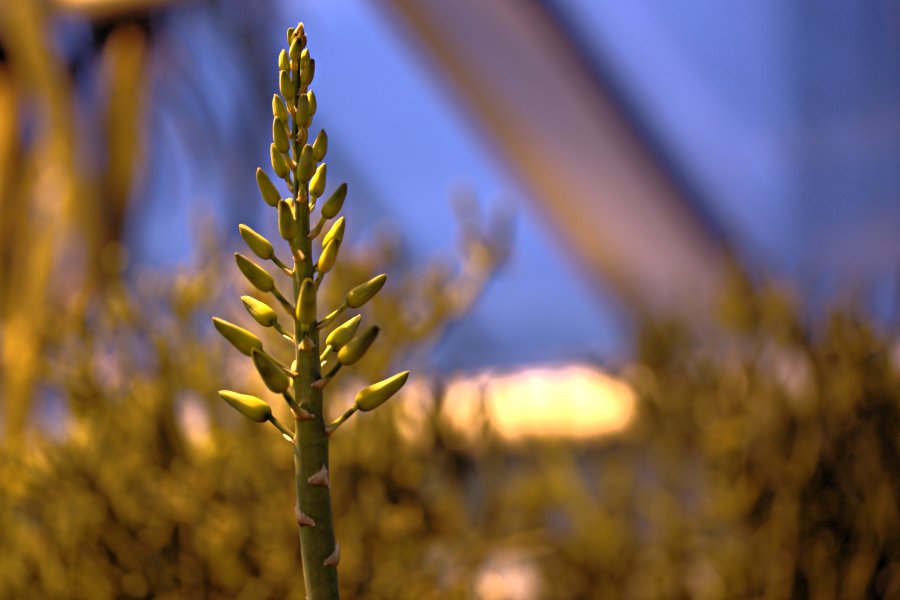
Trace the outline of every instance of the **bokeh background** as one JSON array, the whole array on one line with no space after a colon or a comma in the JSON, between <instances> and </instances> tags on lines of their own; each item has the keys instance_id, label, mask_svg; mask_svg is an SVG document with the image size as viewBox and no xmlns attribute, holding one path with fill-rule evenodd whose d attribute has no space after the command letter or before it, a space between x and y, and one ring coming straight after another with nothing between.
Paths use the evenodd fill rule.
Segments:
<instances>
[{"instance_id":1,"label":"bokeh background","mask_svg":"<svg viewBox=\"0 0 900 600\"><path fill-rule=\"evenodd\" d=\"M228 259L241 245L238 222L274 235L275 221L260 200L252 173L267 162L277 55L287 27L304 20L316 62L317 126L328 130L331 182L348 182L348 242L327 292L334 298L363 277L388 271L389 286L366 312L384 331L371 355L330 388L329 409L340 414L360 386L403 367L415 375L389 408L353 419L333 438L332 467L342 590L346 598L568 599L573 598L899 598L900 587L900 10L891 3L668 2L361 0L4 0L0 16L0 598L303 598L303 584L292 511L292 459L276 433L240 420L214 393L223 386L266 394L248 362L210 330L212 313L248 325L237 296L250 292Z\"/></svg>"}]
</instances>

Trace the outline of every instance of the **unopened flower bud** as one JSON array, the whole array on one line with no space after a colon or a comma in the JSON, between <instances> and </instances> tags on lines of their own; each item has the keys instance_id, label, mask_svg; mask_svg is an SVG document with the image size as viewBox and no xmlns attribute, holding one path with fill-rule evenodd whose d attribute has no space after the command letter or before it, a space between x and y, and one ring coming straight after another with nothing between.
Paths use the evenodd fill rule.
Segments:
<instances>
[{"instance_id":1,"label":"unopened flower bud","mask_svg":"<svg viewBox=\"0 0 900 600\"><path fill-rule=\"evenodd\" d=\"M270 158L273 169L276 174L283 179L287 178L289 174L289 168L284 156L281 152L280 153L273 142L270 147Z\"/></svg>"},{"instance_id":2,"label":"unopened flower bud","mask_svg":"<svg viewBox=\"0 0 900 600\"><path fill-rule=\"evenodd\" d=\"M296 89L289 73L287 70L281 70L279 77L279 90L281 94L285 99L288 102L292 101L296 95Z\"/></svg>"},{"instance_id":3,"label":"unopened flower bud","mask_svg":"<svg viewBox=\"0 0 900 600\"><path fill-rule=\"evenodd\" d=\"M249 314L261 325L265 327L271 327L277 320L277 314L269 305L251 296L243 295L241 300Z\"/></svg>"},{"instance_id":4,"label":"unopened flower bud","mask_svg":"<svg viewBox=\"0 0 900 600\"><path fill-rule=\"evenodd\" d=\"M378 326L372 326L358 336L353 338L349 343L339 349L338 354L338 359L341 364L346 365L352 365L361 359L377 337L379 330Z\"/></svg>"},{"instance_id":5,"label":"unopened flower bud","mask_svg":"<svg viewBox=\"0 0 900 600\"><path fill-rule=\"evenodd\" d=\"M239 253L235 253L235 258L237 265L240 270L252 285L261 291L268 292L274 288L274 281L270 274L261 267Z\"/></svg>"},{"instance_id":6,"label":"unopened flower bud","mask_svg":"<svg viewBox=\"0 0 900 600\"><path fill-rule=\"evenodd\" d=\"M296 310L296 317L301 324L313 324L316 320L316 291L312 278L305 278L301 284L298 296Z\"/></svg>"},{"instance_id":7,"label":"unopened flower bud","mask_svg":"<svg viewBox=\"0 0 900 600\"><path fill-rule=\"evenodd\" d=\"M292 61L297 61L300 59L302 51L306 50L303 46L302 40L298 39L294 39L290 44L288 55Z\"/></svg>"},{"instance_id":8,"label":"unopened flower bud","mask_svg":"<svg viewBox=\"0 0 900 600\"><path fill-rule=\"evenodd\" d=\"M327 150L328 138L324 129L319 131L313 144L313 156L316 161L320 161L325 157Z\"/></svg>"},{"instance_id":9,"label":"unopened flower bud","mask_svg":"<svg viewBox=\"0 0 900 600\"><path fill-rule=\"evenodd\" d=\"M333 240L340 242L343 240L345 225L345 217L342 216L333 223L331 227L322 239L322 244L323 248Z\"/></svg>"},{"instance_id":10,"label":"unopened flower bud","mask_svg":"<svg viewBox=\"0 0 900 600\"><path fill-rule=\"evenodd\" d=\"M362 317L361 315L356 315L339 326L329 333L326 339L326 345L330 345L333 349L337 350L344 346L352 339L358 328Z\"/></svg>"},{"instance_id":11,"label":"unopened flower bud","mask_svg":"<svg viewBox=\"0 0 900 600\"><path fill-rule=\"evenodd\" d=\"M255 366L267 388L276 393L282 393L289 387L290 381L282 368L267 354L259 350L252 350L251 357Z\"/></svg>"},{"instance_id":12,"label":"unopened flower bud","mask_svg":"<svg viewBox=\"0 0 900 600\"><path fill-rule=\"evenodd\" d=\"M273 94L272 106L273 116L277 118L286 126L287 126L289 119L289 114L283 99L277 94Z\"/></svg>"},{"instance_id":13,"label":"unopened flower bud","mask_svg":"<svg viewBox=\"0 0 900 600\"><path fill-rule=\"evenodd\" d=\"M238 350L249 357L254 349L262 349L262 343L260 339L251 332L230 322L214 316L212 319L215 329Z\"/></svg>"},{"instance_id":14,"label":"unopened flower bud","mask_svg":"<svg viewBox=\"0 0 900 600\"><path fill-rule=\"evenodd\" d=\"M274 248L270 241L245 224L239 224L240 233L246 244L256 255L265 260L271 259L274 254Z\"/></svg>"},{"instance_id":15,"label":"unopened flower bud","mask_svg":"<svg viewBox=\"0 0 900 600\"><path fill-rule=\"evenodd\" d=\"M257 168L256 175L257 183L264 201L271 206L277 206L280 199L280 194L266 173L261 168Z\"/></svg>"},{"instance_id":16,"label":"unopened flower bud","mask_svg":"<svg viewBox=\"0 0 900 600\"><path fill-rule=\"evenodd\" d=\"M393 376L362 389L355 397L355 402L357 409L364 412L373 410L382 404L403 387L408 378L409 371L404 371Z\"/></svg>"},{"instance_id":17,"label":"unopened flower bud","mask_svg":"<svg viewBox=\"0 0 900 600\"><path fill-rule=\"evenodd\" d=\"M319 198L324 192L326 183L327 165L323 163L319 165L310 181L309 188L309 193L312 198Z\"/></svg>"},{"instance_id":18,"label":"unopened flower bud","mask_svg":"<svg viewBox=\"0 0 900 600\"><path fill-rule=\"evenodd\" d=\"M348 292L346 296L346 303L351 308L358 308L362 306L378 293L383 286L386 280L386 274L381 274L368 281L355 287Z\"/></svg>"},{"instance_id":19,"label":"unopened flower bud","mask_svg":"<svg viewBox=\"0 0 900 600\"><path fill-rule=\"evenodd\" d=\"M326 273L331 270L335 263L341 243L340 240L333 239L325 245L317 263L317 268L320 273Z\"/></svg>"},{"instance_id":20,"label":"unopened flower bud","mask_svg":"<svg viewBox=\"0 0 900 600\"><path fill-rule=\"evenodd\" d=\"M219 390L218 393L222 399L246 417L256 422L264 422L270 419L272 415L271 408L266 402L259 398L251 395L238 393L230 390Z\"/></svg>"},{"instance_id":21,"label":"unopened flower bud","mask_svg":"<svg viewBox=\"0 0 900 600\"><path fill-rule=\"evenodd\" d=\"M321 212L323 217L329 219L333 218L339 213L341 209L347 194L347 183L341 183L333 192L322 206Z\"/></svg>"},{"instance_id":22,"label":"unopened flower bud","mask_svg":"<svg viewBox=\"0 0 900 600\"><path fill-rule=\"evenodd\" d=\"M274 144L278 151L282 153L287 153L290 147L289 144L288 135L284 125L280 119L276 116L273 120L272 127L272 135Z\"/></svg>"},{"instance_id":23,"label":"unopened flower bud","mask_svg":"<svg viewBox=\"0 0 900 600\"><path fill-rule=\"evenodd\" d=\"M279 232L282 238L288 241L296 239L298 232L297 224L291 207L286 200L281 200L278 205L278 224Z\"/></svg>"},{"instance_id":24,"label":"unopened flower bud","mask_svg":"<svg viewBox=\"0 0 900 600\"><path fill-rule=\"evenodd\" d=\"M314 160L311 145L303 145L297 165L296 176L299 181L305 183L309 181L316 171L315 166L315 160Z\"/></svg>"},{"instance_id":25,"label":"unopened flower bud","mask_svg":"<svg viewBox=\"0 0 900 600\"><path fill-rule=\"evenodd\" d=\"M310 58L301 68L300 75L300 82L301 86L308 86L312 81L314 76L315 70L315 59Z\"/></svg>"},{"instance_id":26,"label":"unopened flower bud","mask_svg":"<svg viewBox=\"0 0 900 600\"><path fill-rule=\"evenodd\" d=\"M296 105L296 110L295 117L296 121L301 128L305 128L311 116L310 106L308 98L306 95L301 95L297 98Z\"/></svg>"}]
</instances>

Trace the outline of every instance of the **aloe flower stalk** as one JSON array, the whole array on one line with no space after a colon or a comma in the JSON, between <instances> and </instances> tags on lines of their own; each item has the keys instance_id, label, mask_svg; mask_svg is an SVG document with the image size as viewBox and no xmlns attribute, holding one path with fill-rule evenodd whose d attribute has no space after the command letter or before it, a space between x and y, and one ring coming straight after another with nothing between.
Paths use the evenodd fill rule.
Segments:
<instances>
[{"instance_id":1,"label":"aloe flower stalk","mask_svg":"<svg viewBox=\"0 0 900 600\"><path fill-rule=\"evenodd\" d=\"M378 326L369 326L357 335L362 316L354 315L341 324L335 323L346 309L362 307L385 285L386 275L379 275L348 290L342 304L325 313L318 305L318 290L328 272L336 265L345 230L344 216L335 220L321 237L327 222L338 217L348 192L343 182L326 196L327 182L326 154L329 140L323 129L317 133L312 144L307 143L317 104L314 92L309 89L315 74L315 63L309 52L303 23L287 31L288 48L278 55L278 90L273 99L271 165L281 182L273 182L261 167L255 177L264 203L275 210L274 218L291 258L284 263L277 255L278 247L244 223L239 226L242 237L255 257L272 263L276 271L290 278L290 294L282 293L278 281L264 267L241 254L235 254L237 267L260 293L271 294L283 310L286 326L279 321L279 314L267 302L245 295L240 300L257 324L274 329L293 346L294 361L288 368L266 351L260 338L238 325L213 317L214 326L237 350L251 359L267 389L285 400L294 418L293 430L278 422L265 399L225 389L219 392L224 401L253 422L271 423L293 446L297 503L295 509L308 600L339 599L337 568L341 549L335 538L332 519L329 467L329 436L354 413L374 410L400 389L408 376L406 371L364 388L343 415L326 426L324 418L324 389L343 366L358 362L376 339ZM320 331L337 324L320 349ZM323 376L322 361L330 356L328 372ZM288 191L282 198L280 184ZM324 198L318 211L316 206L319 199Z\"/></svg>"}]
</instances>

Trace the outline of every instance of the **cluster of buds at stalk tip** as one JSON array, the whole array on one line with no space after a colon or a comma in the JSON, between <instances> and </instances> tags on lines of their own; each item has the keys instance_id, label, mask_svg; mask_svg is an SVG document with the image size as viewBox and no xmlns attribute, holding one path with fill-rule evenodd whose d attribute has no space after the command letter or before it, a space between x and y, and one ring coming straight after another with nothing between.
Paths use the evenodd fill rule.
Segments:
<instances>
[{"instance_id":1,"label":"cluster of buds at stalk tip","mask_svg":"<svg viewBox=\"0 0 900 600\"><path fill-rule=\"evenodd\" d=\"M328 135L321 129L310 141L312 124L317 108L316 96L310 87L315 74L315 62L306 46L306 34L302 23L288 30L288 46L278 56L278 92L272 99L272 142L270 148L271 167L277 178L275 183L262 168L257 168L256 179L264 203L275 209L278 231L290 252L288 260L279 259L274 243L247 225L240 224L240 234L253 256L274 266L278 278L253 259L236 252L236 266L256 290L273 298L272 304L248 295L240 297L245 308L257 325L274 328L292 346L297 359L288 367L266 351L260 338L245 328L216 317L213 325L236 349L250 358L267 389L284 397L294 414L307 414L303 390L298 388L300 354L314 351L319 332L333 326L317 359L318 369L308 386L320 392L342 368L360 360L376 339L379 329L375 326L360 328L362 316L358 314L334 326L347 309L358 309L372 299L385 284L386 276L381 274L350 289L339 306L319 317L317 294L325 276L335 266L344 237L345 219L341 214L348 188L343 182L327 194L327 168L324 160L328 150ZM407 370L367 387L358 393L354 405L324 429L328 435L357 411L370 411L382 404L406 383ZM295 433L276 420L268 403L257 397L224 389L218 393L230 405L254 422L270 422L288 439L293 440ZM280 289L278 280L282 275L291 280L292 293Z\"/></svg>"}]
</instances>

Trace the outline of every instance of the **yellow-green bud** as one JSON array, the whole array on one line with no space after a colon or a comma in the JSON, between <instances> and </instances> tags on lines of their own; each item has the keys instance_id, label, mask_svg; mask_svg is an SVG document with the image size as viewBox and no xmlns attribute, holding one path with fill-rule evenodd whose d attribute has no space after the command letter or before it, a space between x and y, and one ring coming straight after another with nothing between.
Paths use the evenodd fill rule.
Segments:
<instances>
[{"instance_id":1,"label":"yellow-green bud","mask_svg":"<svg viewBox=\"0 0 900 600\"><path fill-rule=\"evenodd\" d=\"M322 252L319 257L317 264L317 268L320 273L328 273L334 265L340 248L341 240L334 239L325 244Z\"/></svg>"},{"instance_id":2,"label":"yellow-green bud","mask_svg":"<svg viewBox=\"0 0 900 600\"><path fill-rule=\"evenodd\" d=\"M273 116L277 118L285 125L287 125L289 118L289 114L283 99L277 94L273 94L272 105Z\"/></svg>"},{"instance_id":3,"label":"yellow-green bud","mask_svg":"<svg viewBox=\"0 0 900 600\"><path fill-rule=\"evenodd\" d=\"M273 141L275 146L280 153L287 153L290 147L289 144L288 135L284 125L280 119L276 116L273 120L272 127L272 131Z\"/></svg>"},{"instance_id":4,"label":"yellow-green bud","mask_svg":"<svg viewBox=\"0 0 900 600\"><path fill-rule=\"evenodd\" d=\"M316 161L321 161L325 156L327 151L328 139L324 129L319 131L313 144L313 156Z\"/></svg>"},{"instance_id":5,"label":"yellow-green bud","mask_svg":"<svg viewBox=\"0 0 900 600\"><path fill-rule=\"evenodd\" d=\"M266 173L261 168L257 168L256 175L257 183L264 201L271 206L277 206L278 202L280 199L280 194Z\"/></svg>"},{"instance_id":6,"label":"yellow-green bud","mask_svg":"<svg viewBox=\"0 0 900 600\"><path fill-rule=\"evenodd\" d=\"M311 116L310 106L308 98L306 95L301 95L297 98L296 105L296 112L295 117L296 121L301 128L305 128Z\"/></svg>"},{"instance_id":7,"label":"yellow-green bud","mask_svg":"<svg viewBox=\"0 0 900 600\"><path fill-rule=\"evenodd\" d=\"M326 219L330 219L337 215L341 209L347 194L347 183L342 183L333 192L322 206L321 213Z\"/></svg>"},{"instance_id":8,"label":"yellow-green bud","mask_svg":"<svg viewBox=\"0 0 900 600\"><path fill-rule=\"evenodd\" d=\"M286 200L281 200L278 205L278 224L279 232L282 238L288 241L294 241L298 234L298 229L296 221L290 206Z\"/></svg>"},{"instance_id":9,"label":"yellow-green bud","mask_svg":"<svg viewBox=\"0 0 900 600\"><path fill-rule=\"evenodd\" d=\"M222 399L242 414L253 421L261 423L270 419L272 415L271 408L266 402L259 398L248 394L243 394L228 390L219 390L218 393Z\"/></svg>"},{"instance_id":10,"label":"yellow-green bud","mask_svg":"<svg viewBox=\"0 0 900 600\"><path fill-rule=\"evenodd\" d=\"M296 89L289 73L287 70L281 70L279 77L279 91L286 101L290 102L296 95Z\"/></svg>"},{"instance_id":11,"label":"yellow-green bud","mask_svg":"<svg viewBox=\"0 0 900 600\"><path fill-rule=\"evenodd\" d=\"M345 217L342 216L334 222L329 230L322 239L322 244L323 248L329 244L333 240L341 242L343 238L345 227Z\"/></svg>"},{"instance_id":12,"label":"yellow-green bud","mask_svg":"<svg viewBox=\"0 0 900 600\"><path fill-rule=\"evenodd\" d=\"M217 317L212 318L215 329L238 350L249 357L254 349L262 349L262 341L250 331Z\"/></svg>"},{"instance_id":13,"label":"yellow-green bud","mask_svg":"<svg viewBox=\"0 0 900 600\"><path fill-rule=\"evenodd\" d=\"M368 281L355 287L348 292L346 296L346 303L351 308L358 308L362 306L378 293L383 286L386 280L386 274L381 274Z\"/></svg>"},{"instance_id":14,"label":"yellow-green bud","mask_svg":"<svg viewBox=\"0 0 900 600\"><path fill-rule=\"evenodd\" d=\"M289 387L290 382L287 376L281 367L267 354L259 350L252 350L251 357L255 366L267 388L276 393L282 393Z\"/></svg>"},{"instance_id":15,"label":"yellow-green bud","mask_svg":"<svg viewBox=\"0 0 900 600\"><path fill-rule=\"evenodd\" d=\"M304 48L301 53L300 56L300 64L301 66L306 64L310 59L310 53L308 48Z\"/></svg>"},{"instance_id":16,"label":"yellow-green bud","mask_svg":"<svg viewBox=\"0 0 900 600\"><path fill-rule=\"evenodd\" d=\"M270 158L273 169L276 174L283 179L287 178L289 174L289 168L284 156L281 152L278 151L274 143L270 147Z\"/></svg>"},{"instance_id":17,"label":"yellow-green bud","mask_svg":"<svg viewBox=\"0 0 900 600\"><path fill-rule=\"evenodd\" d=\"M409 371L404 371L393 376L364 388L355 396L355 402L357 409L364 412L373 410L377 408L403 387L409 375Z\"/></svg>"},{"instance_id":18,"label":"yellow-green bud","mask_svg":"<svg viewBox=\"0 0 900 600\"><path fill-rule=\"evenodd\" d=\"M296 176L299 181L304 182L308 182L315 172L315 160L314 160L311 146L307 144L303 146L297 163Z\"/></svg>"},{"instance_id":19,"label":"yellow-green bud","mask_svg":"<svg viewBox=\"0 0 900 600\"><path fill-rule=\"evenodd\" d=\"M356 315L339 326L329 333L326 339L326 345L330 345L333 349L338 350L352 339L358 329L362 316Z\"/></svg>"},{"instance_id":20,"label":"yellow-green bud","mask_svg":"<svg viewBox=\"0 0 900 600\"><path fill-rule=\"evenodd\" d=\"M274 288L274 281L271 275L262 268L241 254L235 252L235 258L237 265L240 270L252 285L261 291L268 292Z\"/></svg>"},{"instance_id":21,"label":"yellow-green bud","mask_svg":"<svg viewBox=\"0 0 900 600\"><path fill-rule=\"evenodd\" d=\"M324 192L326 183L327 165L323 163L319 165L310 181L309 188L309 193L312 198L319 198Z\"/></svg>"},{"instance_id":22,"label":"yellow-green bud","mask_svg":"<svg viewBox=\"0 0 900 600\"><path fill-rule=\"evenodd\" d=\"M274 248L270 241L248 226L240 223L239 227L240 233L246 244L256 255L265 260L271 259L274 254Z\"/></svg>"},{"instance_id":23,"label":"yellow-green bud","mask_svg":"<svg viewBox=\"0 0 900 600\"><path fill-rule=\"evenodd\" d=\"M289 27L287 31L287 43L290 45L295 37L295 28L293 27Z\"/></svg>"},{"instance_id":24,"label":"yellow-green bud","mask_svg":"<svg viewBox=\"0 0 900 600\"><path fill-rule=\"evenodd\" d=\"M243 295L241 300L249 314L261 325L265 327L271 327L277 320L277 314L272 308L265 303L251 296Z\"/></svg>"},{"instance_id":25,"label":"yellow-green bud","mask_svg":"<svg viewBox=\"0 0 900 600\"><path fill-rule=\"evenodd\" d=\"M311 90L309 90L306 95L308 99L310 110L310 116L315 115L317 106L315 93Z\"/></svg>"},{"instance_id":26,"label":"yellow-green bud","mask_svg":"<svg viewBox=\"0 0 900 600\"><path fill-rule=\"evenodd\" d=\"M316 291L312 278L307 278L301 283L296 306L296 317L301 324L313 324L316 320Z\"/></svg>"},{"instance_id":27,"label":"yellow-green bud","mask_svg":"<svg viewBox=\"0 0 900 600\"><path fill-rule=\"evenodd\" d=\"M315 70L315 59L310 58L306 63L302 65L300 73L300 81L301 87L309 85L312 81L314 76Z\"/></svg>"},{"instance_id":28,"label":"yellow-green bud","mask_svg":"<svg viewBox=\"0 0 900 600\"><path fill-rule=\"evenodd\" d=\"M303 40L296 39L291 43L291 47L288 51L288 56L293 60L300 60L300 53L301 55L305 49L308 52L303 46Z\"/></svg>"},{"instance_id":29,"label":"yellow-green bud","mask_svg":"<svg viewBox=\"0 0 900 600\"><path fill-rule=\"evenodd\" d=\"M371 326L361 334L351 340L338 350L338 361L344 365L352 365L361 359L377 337L379 330L378 326Z\"/></svg>"},{"instance_id":30,"label":"yellow-green bud","mask_svg":"<svg viewBox=\"0 0 900 600\"><path fill-rule=\"evenodd\" d=\"M290 67L288 55L286 51L282 49L278 57L278 66L280 71L285 72L290 72Z\"/></svg>"}]
</instances>

